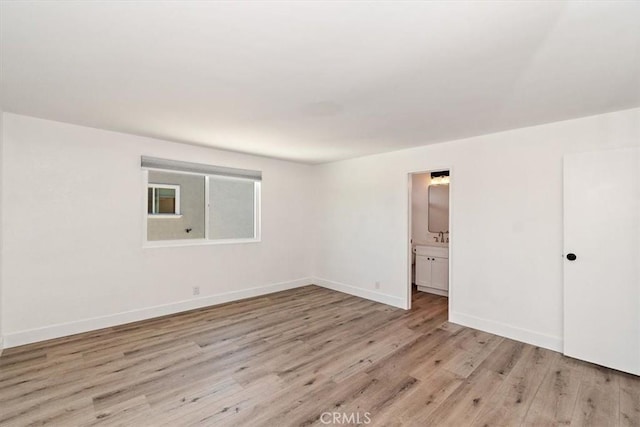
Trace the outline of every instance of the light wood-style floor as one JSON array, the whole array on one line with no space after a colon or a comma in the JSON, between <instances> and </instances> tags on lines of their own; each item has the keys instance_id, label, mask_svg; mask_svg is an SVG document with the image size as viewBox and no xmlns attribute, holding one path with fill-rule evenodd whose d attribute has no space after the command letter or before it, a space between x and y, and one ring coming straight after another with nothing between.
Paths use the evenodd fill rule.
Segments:
<instances>
[{"instance_id":1,"label":"light wood-style floor","mask_svg":"<svg viewBox=\"0 0 640 427\"><path fill-rule=\"evenodd\" d=\"M413 310L405 311L311 285L303 288L176 315L6 350L0 358L0 425L51 424L65 426L86 425L171 426L194 425L219 426L278 426L323 425L337 413L339 421L374 425L457 426L640 426L640 378L564 357L558 353L447 323L447 298L421 293L415 294Z\"/></svg>"}]
</instances>

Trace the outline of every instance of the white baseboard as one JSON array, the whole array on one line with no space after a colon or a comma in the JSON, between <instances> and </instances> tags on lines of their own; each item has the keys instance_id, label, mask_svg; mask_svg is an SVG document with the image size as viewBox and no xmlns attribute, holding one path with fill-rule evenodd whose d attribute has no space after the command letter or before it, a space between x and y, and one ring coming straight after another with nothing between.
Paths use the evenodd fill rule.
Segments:
<instances>
[{"instance_id":1,"label":"white baseboard","mask_svg":"<svg viewBox=\"0 0 640 427\"><path fill-rule=\"evenodd\" d=\"M268 294L312 284L313 280L310 277L296 280L218 294L156 306L120 313L65 323L7 334L4 337L5 348L15 347L21 345L52 339L133 322L205 307Z\"/></svg>"},{"instance_id":2,"label":"white baseboard","mask_svg":"<svg viewBox=\"0 0 640 427\"><path fill-rule=\"evenodd\" d=\"M318 278L313 278L313 283L319 286L352 295L371 300L396 307L406 309L406 302L404 298L394 296L345 284Z\"/></svg>"},{"instance_id":3,"label":"white baseboard","mask_svg":"<svg viewBox=\"0 0 640 427\"><path fill-rule=\"evenodd\" d=\"M515 327L499 322L494 321L456 312L452 312L449 316L449 321L460 325L487 332L536 346L559 352L563 352L563 339L559 337L548 335L525 329Z\"/></svg>"}]
</instances>

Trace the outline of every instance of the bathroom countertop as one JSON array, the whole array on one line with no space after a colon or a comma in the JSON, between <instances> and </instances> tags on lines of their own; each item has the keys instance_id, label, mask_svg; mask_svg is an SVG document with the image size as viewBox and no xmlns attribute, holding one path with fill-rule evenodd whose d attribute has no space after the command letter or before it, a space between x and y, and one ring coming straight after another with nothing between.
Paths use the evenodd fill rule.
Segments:
<instances>
[{"instance_id":1,"label":"bathroom countertop","mask_svg":"<svg viewBox=\"0 0 640 427\"><path fill-rule=\"evenodd\" d=\"M448 248L449 246L449 242L441 243L443 242L425 241L415 241L413 244L414 248L416 246L426 246L439 247L443 247Z\"/></svg>"}]
</instances>

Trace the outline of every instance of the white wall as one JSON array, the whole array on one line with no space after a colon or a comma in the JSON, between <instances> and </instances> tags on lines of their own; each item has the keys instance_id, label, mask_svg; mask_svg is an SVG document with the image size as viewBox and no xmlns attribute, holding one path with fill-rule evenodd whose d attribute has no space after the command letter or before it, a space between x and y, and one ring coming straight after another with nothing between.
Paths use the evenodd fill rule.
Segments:
<instances>
[{"instance_id":1,"label":"white wall","mask_svg":"<svg viewBox=\"0 0 640 427\"><path fill-rule=\"evenodd\" d=\"M4 128L4 117L2 112L0 109L0 355L4 347L4 338L2 321L3 317L3 309L2 298L3 288L2 284L3 258L3 240L2 235L3 225L3 188L4 184L3 173L4 168L3 165L3 150L4 146L3 142Z\"/></svg>"},{"instance_id":2,"label":"white wall","mask_svg":"<svg viewBox=\"0 0 640 427\"><path fill-rule=\"evenodd\" d=\"M428 170L451 169L451 264L450 316L453 321L553 349L561 349L562 330L562 156L566 153L640 145L640 108L539 126L322 165L317 170L320 205L326 207L317 225L318 245L316 249L315 273L320 284L400 306L407 303L408 217L408 173Z\"/></svg>"},{"instance_id":3,"label":"white wall","mask_svg":"<svg viewBox=\"0 0 640 427\"><path fill-rule=\"evenodd\" d=\"M2 195L4 253L2 323L6 346L10 346L282 289L308 284L311 265L309 230L311 214L311 166L145 138L4 113L4 191ZM161 248L142 248L144 198L139 157L143 155L263 171L262 198L262 243ZM192 297L192 286L200 286L200 297Z\"/></svg>"}]
</instances>

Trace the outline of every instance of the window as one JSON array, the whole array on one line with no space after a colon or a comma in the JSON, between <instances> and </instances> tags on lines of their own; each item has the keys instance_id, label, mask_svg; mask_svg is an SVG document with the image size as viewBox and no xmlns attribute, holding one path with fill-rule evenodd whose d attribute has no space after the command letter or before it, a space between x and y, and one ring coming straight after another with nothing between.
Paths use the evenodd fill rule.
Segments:
<instances>
[{"instance_id":1,"label":"window","mask_svg":"<svg viewBox=\"0 0 640 427\"><path fill-rule=\"evenodd\" d=\"M255 214L255 191L254 182L230 178L210 176L208 180L209 239L223 239L254 238L256 233L255 226L256 221Z\"/></svg>"},{"instance_id":2,"label":"window","mask_svg":"<svg viewBox=\"0 0 640 427\"><path fill-rule=\"evenodd\" d=\"M164 246L188 244L256 242L260 240L260 204L261 172L160 159L143 156L142 161L146 199L145 228L146 232L145 246Z\"/></svg>"},{"instance_id":3,"label":"window","mask_svg":"<svg viewBox=\"0 0 640 427\"><path fill-rule=\"evenodd\" d=\"M159 215L170 218L180 216L180 185L160 184L150 183L148 184L147 205L147 211L148 215Z\"/></svg>"}]
</instances>

